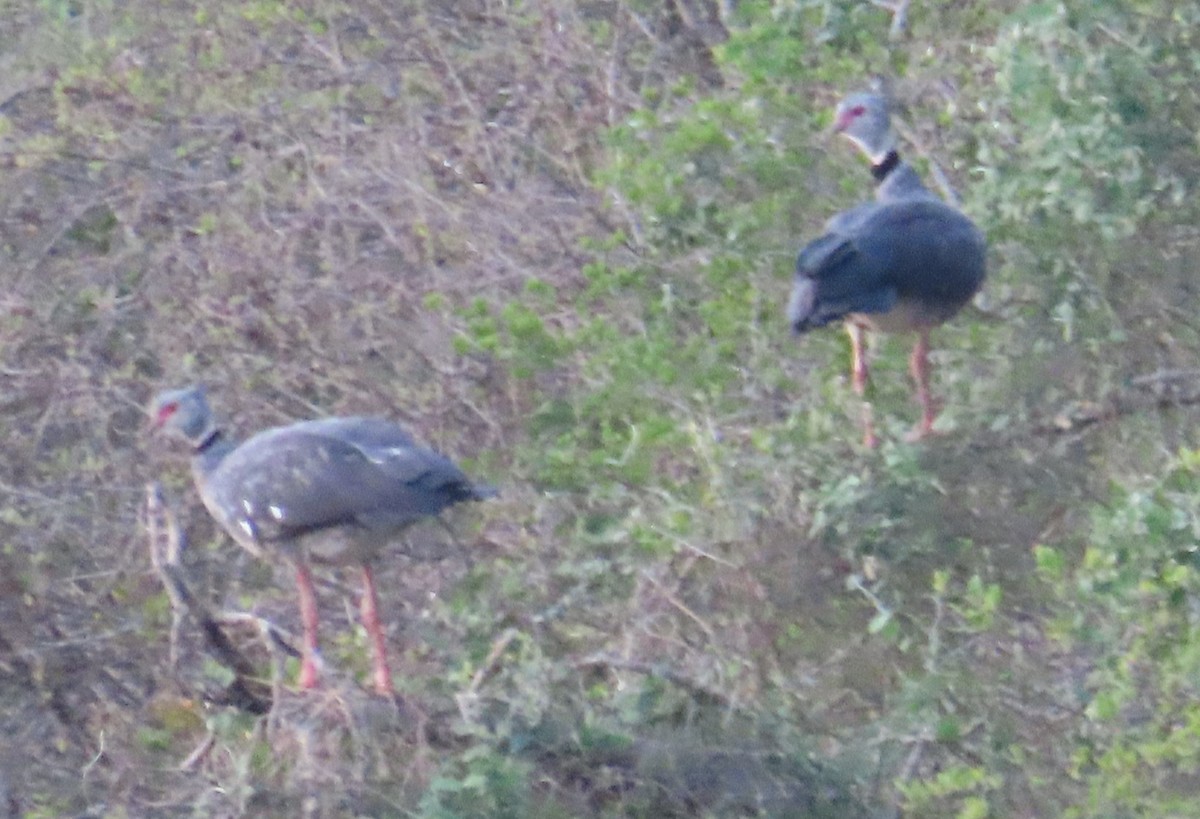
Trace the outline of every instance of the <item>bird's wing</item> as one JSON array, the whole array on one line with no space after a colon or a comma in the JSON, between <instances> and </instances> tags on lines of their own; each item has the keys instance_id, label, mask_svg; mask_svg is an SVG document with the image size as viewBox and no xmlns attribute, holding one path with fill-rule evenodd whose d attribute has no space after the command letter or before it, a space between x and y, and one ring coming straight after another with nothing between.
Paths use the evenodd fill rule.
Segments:
<instances>
[{"instance_id":1,"label":"bird's wing","mask_svg":"<svg viewBox=\"0 0 1200 819\"><path fill-rule=\"evenodd\" d=\"M982 234L965 214L937 199L917 199L883 207L861 224L856 236L856 242L860 255L876 268L885 284L895 288L900 298L937 303L951 303L959 307L974 294L982 282L985 271L986 246Z\"/></svg>"},{"instance_id":2,"label":"bird's wing","mask_svg":"<svg viewBox=\"0 0 1200 819\"><path fill-rule=\"evenodd\" d=\"M228 522L259 541L284 539L336 525L356 525L394 530L425 516L435 515L450 504L473 496L466 476L447 459L415 443L400 427L378 419L345 418L300 423L259 433L228 455L210 477L209 491L226 512Z\"/></svg>"},{"instance_id":3,"label":"bird's wing","mask_svg":"<svg viewBox=\"0 0 1200 819\"><path fill-rule=\"evenodd\" d=\"M958 306L975 292L983 274L983 241L977 230L966 216L937 200L923 199L874 204L854 209L838 230L830 231L802 248L797 261L796 279L789 319L798 331L820 326L851 313L886 313L901 299L953 303Z\"/></svg>"}]
</instances>

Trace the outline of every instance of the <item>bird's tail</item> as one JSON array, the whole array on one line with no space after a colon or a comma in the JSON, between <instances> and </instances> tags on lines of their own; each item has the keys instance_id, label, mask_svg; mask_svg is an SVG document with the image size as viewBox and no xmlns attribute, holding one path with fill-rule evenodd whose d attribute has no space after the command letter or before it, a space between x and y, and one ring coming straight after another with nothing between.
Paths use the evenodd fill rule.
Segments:
<instances>
[{"instance_id":1,"label":"bird's tail","mask_svg":"<svg viewBox=\"0 0 1200 819\"><path fill-rule=\"evenodd\" d=\"M485 500L491 498L496 497L500 494L498 488L494 486L486 484L469 484L467 497L472 500Z\"/></svg>"},{"instance_id":2,"label":"bird's tail","mask_svg":"<svg viewBox=\"0 0 1200 819\"><path fill-rule=\"evenodd\" d=\"M800 334L813 327L811 319L813 315L816 301L816 284L812 279L797 277L787 307L787 317L794 334Z\"/></svg>"},{"instance_id":3,"label":"bird's tail","mask_svg":"<svg viewBox=\"0 0 1200 819\"><path fill-rule=\"evenodd\" d=\"M813 241L803 248L798 256L792 293L787 306L787 317L794 334L798 334L829 324L860 308L855 303L854 268L859 255L853 242L835 233L829 233Z\"/></svg>"}]
</instances>

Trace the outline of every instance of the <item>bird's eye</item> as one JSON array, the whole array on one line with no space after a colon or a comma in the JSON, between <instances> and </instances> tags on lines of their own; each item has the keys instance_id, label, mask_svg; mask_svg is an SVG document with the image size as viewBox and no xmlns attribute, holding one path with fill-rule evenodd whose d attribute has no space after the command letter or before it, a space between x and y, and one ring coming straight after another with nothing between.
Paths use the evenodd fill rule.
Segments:
<instances>
[{"instance_id":1,"label":"bird's eye","mask_svg":"<svg viewBox=\"0 0 1200 819\"><path fill-rule=\"evenodd\" d=\"M169 418L176 413L179 408L178 402L171 402L164 405L159 409L157 422L160 424L164 422Z\"/></svg>"},{"instance_id":2,"label":"bird's eye","mask_svg":"<svg viewBox=\"0 0 1200 819\"><path fill-rule=\"evenodd\" d=\"M851 116L856 117L863 115L866 111L865 106L861 105L857 105L852 108L850 112Z\"/></svg>"}]
</instances>

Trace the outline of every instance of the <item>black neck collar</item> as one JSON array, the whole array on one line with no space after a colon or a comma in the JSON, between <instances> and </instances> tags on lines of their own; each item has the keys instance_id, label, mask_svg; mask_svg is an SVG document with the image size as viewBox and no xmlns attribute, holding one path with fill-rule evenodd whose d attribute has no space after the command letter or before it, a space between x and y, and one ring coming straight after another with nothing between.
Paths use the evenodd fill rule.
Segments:
<instances>
[{"instance_id":1,"label":"black neck collar","mask_svg":"<svg viewBox=\"0 0 1200 819\"><path fill-rule=\"evenodd\" d=\"M220 428L214 427L200 440L195 444L194 449L195 454L200 455L213 446L220 438L222 434Z\"/></svg>"},{"instance_id":2,"label":"black neck collar","mask_svg":"<svg viewBox=\"0 0 1200 819\"><path fill-rule=\"evenodd\" d=\"M871 165L871 174L877 183L882 183L887 177L900 163L900 158L898 152L893 149L887 153L883 160L877 164Z\"/></svg>"}]
</instances>

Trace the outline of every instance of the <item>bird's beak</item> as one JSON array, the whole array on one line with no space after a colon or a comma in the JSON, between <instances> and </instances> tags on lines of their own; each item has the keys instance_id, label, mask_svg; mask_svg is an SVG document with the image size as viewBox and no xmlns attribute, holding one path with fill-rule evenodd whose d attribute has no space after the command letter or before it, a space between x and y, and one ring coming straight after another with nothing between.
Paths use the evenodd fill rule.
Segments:
<instances>
[{"instance_id":1,"label":"bird's beak","mask_svg":"<svg viewBox=\"0 0 1200 819\"><path fill-rule=\"evenodd\" d=\"M163 407L156 411L151 408L148 413L146 426L147 430L153 432L162 428L173 411L168 407Z\"/></svg>"}]
</instances>

